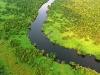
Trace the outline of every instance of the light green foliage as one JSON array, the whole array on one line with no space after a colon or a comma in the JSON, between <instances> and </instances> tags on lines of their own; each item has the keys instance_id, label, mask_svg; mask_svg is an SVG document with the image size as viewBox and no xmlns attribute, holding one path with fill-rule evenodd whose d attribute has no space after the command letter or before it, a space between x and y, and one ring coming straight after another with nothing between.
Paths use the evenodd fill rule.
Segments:
<instances>
[{"instance_id":1,"label":"light green foliage","mask_svg":"<svg viewBox=\"0 0 100 75\"><path fill-rule=\"evenodd\" d=\"M49 7L47 20L44 22L43 27L44 28L42 28L44 32L50 40L52 42L60 45L66 47L71 48L75 48L73 49L77 50L78 54L84 54L82 55L89 54L95 55L96 59L100 59L100 56L97 55L100 54L100 2L99 0L93 1L95 0L55 0L55 2Z\"/></svg>"},{"instance_id":2,"label":"light green foliage","mask_svg":"<svg viewBox=\"0 0 100 75\"><path fill-rule=\"evenodd\" d=\"M35 19L36 15L37 15L37 11L43 3L47 1L47 0L13 0L0 0L0 75L67 75L75 75L79 74L77 71L77 70L72 69L72 67L67 64L63 64L65 63L63 60L62 64L60 64L56 62L53 61L56 56L54 53L48 54L47 55L48 57L43 56L44 52L44 50L39 51L38 49L37 49L32 45L31 44L26 33L29 27L29 22L30 24L31 20ZM54 34L51 34L53 35L49 37L52 37L53 39ZM80 75L82 75L81 71L80 73ZM52 18L51 20L53 20ZM55 38L57 38L56 36ZM86 67L85 69L87 69ZM68 21L69 23L69 20Z\"/></svg>"}]
</instances>

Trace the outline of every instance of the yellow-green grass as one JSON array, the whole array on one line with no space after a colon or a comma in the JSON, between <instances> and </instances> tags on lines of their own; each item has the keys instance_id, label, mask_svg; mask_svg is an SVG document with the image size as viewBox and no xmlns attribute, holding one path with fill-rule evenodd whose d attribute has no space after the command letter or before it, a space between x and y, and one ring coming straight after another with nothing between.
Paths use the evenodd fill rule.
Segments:
<instances>
[{"instance_id":1,"label":"yellow-green grass","mask_svg":"<svg viewBox=\"0 0 100 75\"><path fill-rule=\"evenodd\" d=\"M29 25L30 21L34 19L35 19L36 15L37 15L37 11L43 3L47 1L48 0L40 0L42 1L36 0L0 0L0 75L67 75L82 75L81 69L72 69L72 67L70 65L66 64L60 64L56 62L53 61L53 59L51 59L48 57L43 56L43 49L42 52L37 49L32 45L31 44L28 38L27 33L26 35ZM87 72L85 75L88 73L92 73L93 69L89 71L84 71L84 73ZM90 74L93 75L98 75L100 74L95 71L93 72L94 74ZM85 69L87 69L88 68L82 67ZM78 71L79 70L81 71Z\"/></svg>"},{"instance_id":2,"label":"yellow-green grass","mask_svg":"<svg viewBox=\"0 0 100 75\"><path fill-rule=\"evenodd\" d=\"M55 2L50 6L48 11L48 15L47 19L43 25L43 28L42 28L44 32L50 40L51 41L54 43L58 44L65 47L72 48L73 48L78 51L79 54L90 54L95 55L96 59L100 59L100 13L99 9L100 11L100 5L99 7L100 2L99 0L93 1L95 0L81 0L83 1L79 0L55 0ZM58 6L59 4L59 8Z\"/></svg>"}]
</instances>

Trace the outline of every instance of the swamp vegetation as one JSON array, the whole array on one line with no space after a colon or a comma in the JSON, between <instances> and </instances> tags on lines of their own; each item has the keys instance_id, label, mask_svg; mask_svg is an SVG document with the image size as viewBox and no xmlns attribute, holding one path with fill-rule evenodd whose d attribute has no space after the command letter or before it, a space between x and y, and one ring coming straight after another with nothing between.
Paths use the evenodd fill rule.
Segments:
<instances>
[{"instance_id":1,"label":"swamp vegetation","mask_svg":"<svg viewBox=\"0 0 100 75\"><path fill-rule=\"evenodd\" d=\"M46 2L47 0L12 0L0 0L0 75L100 75L100 74L95 71L96 70L91 70L91 69L80 66L79 65L74 63L75 62L70 62L70 66L69 64L65 64L64 61L57 60L59 61L57 62L55 62L54 59L56 58L56 54L54 53L52 53L44 55L44 50L39 50L34 47L30 42L26 33L27 33L28 28L30 28L30 22L34 20L36 17L38 10L42 4ZM55 0L56 3L57 0ZM75 68L72 67L74 66Z\"/></svg>"},{"instance_id":2,"label":"swamp vegetation","mask_svg":"<svg viewBox=\"0 0 100 75\"><path fill-rule=\"evenodd\" d=\"M55 0L55 1L49 8L47 20L44 22L43 27L42 29L47 36L50 40L52 42L56 44L58 44L67 48L73 48L78 51L77 52L80 56L80 54L84 55L88 54L93 55L97 58L96 59L100 60L100 2L99 0L93 1L95 0L81 0L83 1L79 0Z\"/></svg>"}]
</instances>

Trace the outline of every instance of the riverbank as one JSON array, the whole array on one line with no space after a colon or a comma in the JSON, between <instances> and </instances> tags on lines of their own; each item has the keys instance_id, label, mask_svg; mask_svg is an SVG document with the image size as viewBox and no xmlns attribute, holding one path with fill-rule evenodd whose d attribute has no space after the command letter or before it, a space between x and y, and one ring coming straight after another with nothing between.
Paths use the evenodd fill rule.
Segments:
<instances>
[{"instance_id":1,"label":"riverbank","mask_svg":"<svg viewBox=\"0 0 100 75\"><path fill-rule=\"evenodd\" d=\"M55 44L58 44L67 48L72 48L76 50L79 55L84 55L88 54L93 55L97 58L96 59L100 60L100 41L99 37L100 33L99 22L100 24L99 18L100 14L99 9L99 0L95 1L89 0L85 1L85 0L82 1L78 0L79 1L75 0L64 1L62 0L55 0L55 2L51 5L53 6L49 7L48 15L47 19L43 25L43 27L42 29L47 36L50 40L52 42ZM59 4L59 8L58 6Z\"/></svg>"},{"instance_id":2,"label":"riverbank","mask_svg":"<svg viewBox=\"0 0 100 75\"><path fill-rule=\"evenodd\" d=\"M74 75L80 75L85 74L83 75L90 73L90 71L93 75L96 74L96 75L100 74L92 70L88 69L88 72L84 66L83 69L85 70L80 69L82 68L81 66L79 66L75 69L71 69L73 68L69 65L67 64L64 64L64 61L60 63L63 63L61 64L53 61L53 59L50 59L48 54L45 56L43 56L44 52L44 50L40 51L33 46L30 42L26 33L30 25L31 20L35 19L36 15L37 15L37 11L43 3L45 3L47 0L38 1L34 0L17 0L19 1L13 0L1 0L0 3L0 8L1 6L0 12L1 10L0 15L1 16L0 18L1 22L0 20L0 74L5 75L38 75L36 74L43 75L54 75L52 74L59 75L67 75L65 74ZM60 62L59 59L58 61Z\"/></svg>"}]
</instances>

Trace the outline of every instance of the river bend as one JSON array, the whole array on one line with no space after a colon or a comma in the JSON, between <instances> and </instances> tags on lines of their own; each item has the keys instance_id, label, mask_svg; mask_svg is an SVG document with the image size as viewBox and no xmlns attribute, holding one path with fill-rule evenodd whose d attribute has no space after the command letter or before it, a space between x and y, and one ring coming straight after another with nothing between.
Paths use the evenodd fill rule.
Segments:
<instances>
[{"instance_id":1,"label":"river bend","mask_svg":"<svg viewBox=\"0 0 100 75\"><path fill-rule=\"evenodd\" d=\"M48 2L44 3L38 11L38 14L34 22L31 22L31 26L30 24L31 30L30 29L27 33L29 36L29 40L30 38L31 43L35 43L37 44L37 48L41 50L44 49L45 51L45 53L55 52L57 55L57 59L61 59L59 60L64 61L67 63L69 63L71 61L75 62L76 64L80 64L81 66L88 67L92 69L98 71L96 72L100 72L100 62L95 61L95 57L93 56L86 55L85 57L79 56L75 50L73 49L65 48L61 46L57 45L55 45L49 41L49 39L44 34L41 29L42 29L42 25L43 23L46 19L47 15L46 11L48 10L48 5L52 5L50 4L54 2L54 0L49 0Z\"/></svg>"}]
</instances>

